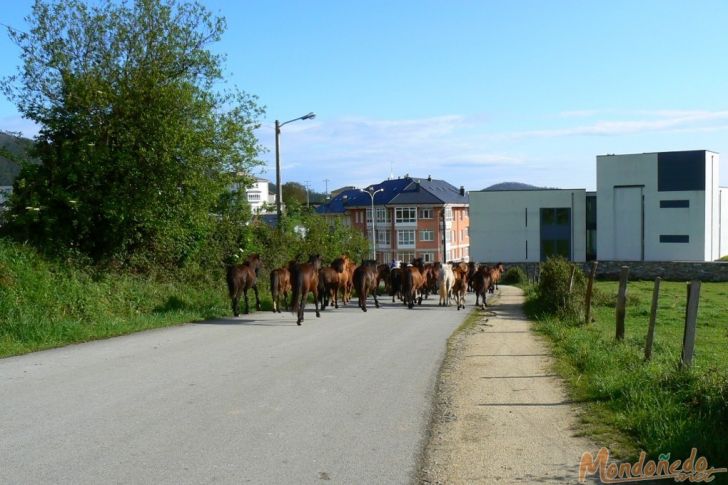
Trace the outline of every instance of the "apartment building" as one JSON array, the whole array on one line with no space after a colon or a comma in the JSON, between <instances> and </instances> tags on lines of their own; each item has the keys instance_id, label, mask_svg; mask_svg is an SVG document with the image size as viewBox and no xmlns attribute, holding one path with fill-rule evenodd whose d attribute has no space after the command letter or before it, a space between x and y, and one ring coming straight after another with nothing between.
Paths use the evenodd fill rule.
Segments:
<instances>
[{"instance_id":1,"label":"apartment building","mask_svg":"<svg viewBox=\"0 0 728 485\"><path fill-rule=\"evenodd\" d=\"M425 262L442 261L469 261L469 207L468 196L463 187L459 189L445 181L428 178L403 177L384 181L366 188L345 190L336 195L329 203L319 207L316 212L330 219L336 219L359 230L371 241L373 229L377 262L403 261L408 262L421 256Z\"/></svg>"}]
</instances>

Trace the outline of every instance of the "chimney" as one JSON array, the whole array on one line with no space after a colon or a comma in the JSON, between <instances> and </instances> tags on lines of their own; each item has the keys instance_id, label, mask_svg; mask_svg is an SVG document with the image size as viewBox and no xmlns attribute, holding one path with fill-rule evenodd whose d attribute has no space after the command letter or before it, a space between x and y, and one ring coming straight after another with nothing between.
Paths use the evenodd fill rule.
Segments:
<instances>
[{"instance_id":1,"label":"chimney","mask_svg":"<svg viewBox=\"0 0 728 485\"><path fill-rule=\"evenodd\" d=\"M461 196L464 196L465 195L465 191L464 186L461 186L459 192Z\"/></svg>"},{"instance_id":2,"label":"chimney","mask_svg":"<svg viewBox=\"0 0 728 485\"><path fill-rule=\"evenodd\" d=\"M432 180L432 179L431 175L430 176L429 174L427 179L430 183Z\"/></svg>"}]
</instances>

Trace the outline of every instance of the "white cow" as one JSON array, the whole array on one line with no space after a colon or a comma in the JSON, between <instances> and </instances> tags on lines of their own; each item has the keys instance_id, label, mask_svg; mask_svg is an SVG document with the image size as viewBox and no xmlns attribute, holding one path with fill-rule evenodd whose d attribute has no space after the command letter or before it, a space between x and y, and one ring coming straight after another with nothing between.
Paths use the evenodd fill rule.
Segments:
<instances>
[{"instance_id":1,"label":"white cow","mask_svg":"<svg viewBox=\"0 0 728 485\"><path fill-rule=\"evenodd\" d=\"M442 266L442 270L441 270L438 283L439 297L439 306L449 306L452 287L455 280L454 274L450 265L447 264Z\"/></svg>"}]
</instances>

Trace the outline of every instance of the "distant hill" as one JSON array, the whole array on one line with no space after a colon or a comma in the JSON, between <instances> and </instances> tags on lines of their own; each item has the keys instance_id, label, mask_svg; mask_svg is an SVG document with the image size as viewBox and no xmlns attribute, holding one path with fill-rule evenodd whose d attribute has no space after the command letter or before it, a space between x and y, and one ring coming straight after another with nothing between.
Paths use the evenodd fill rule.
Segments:
<instances>
[{"instance_id":1,"label":"distant hill","mask_svg":"<svg viewBox=\"0 0 728 485\"><path fill-rule=\"evenodd\" d=\"M21 166L18 160L27 159L27 151L32 144L32 140L0 132L0 186L12 185L15 179L20 172Z\"/></svg>"},{"instance_id":2,"label":"distant hill","mask_svg":"<svg viewBox=\"0 0 728 485\"><path fill-rule=\"evenodd\" d=\"M502 182L490 186L482 190L485 191L508 190L538 190L551 189L548 187L543 187L535 186L528 184L517 182Z\"/></svg>"}]
</instances>

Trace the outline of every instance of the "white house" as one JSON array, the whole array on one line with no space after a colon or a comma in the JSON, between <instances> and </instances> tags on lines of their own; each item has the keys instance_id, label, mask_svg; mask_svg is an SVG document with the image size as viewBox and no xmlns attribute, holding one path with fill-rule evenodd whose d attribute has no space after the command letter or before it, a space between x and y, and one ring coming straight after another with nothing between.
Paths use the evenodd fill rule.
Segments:
<instances>
[{"instance_id":1,"label":"white house","mask_svg":"<svg viewBox=\"0 0 728 485\"><path fill-rule=\"evenodd\" d=\"M600 260L647 261L712 261L725 254L728 246L725 236L727 211L721 212L721 208L728 208L728 203L720 198L728 195L728 191L718 189L720 156L712 151L700 150L619 155L597 156L597 253Z\"/></svg>"},{"instance_id":2,"label":"white house","mask_svg":"<svg viewBox=\"0 0 728 485\"><path fill-rule=\"evenodd\" d=\"M275 193L269 193L269 181L261 178L257 178L253 185L247 188L246 191L247 199L254 214L264 212L264 205L273 206L275 205L276 197Z\"/></svg>"},{"instance_id":3,"label":"white house","mask_svg":"<svg viewBox=\"0 0 728 485\"><path fill-rule=\"evenodd\" d=\"M585 189L542 189L538 190L489 190L470 192L470 254L472 260L494 262L536 262L545 260L548 256L558 254L574 261L585 261L587 248L586 209L587 195Z\"/></svg>"}]
</instances>

